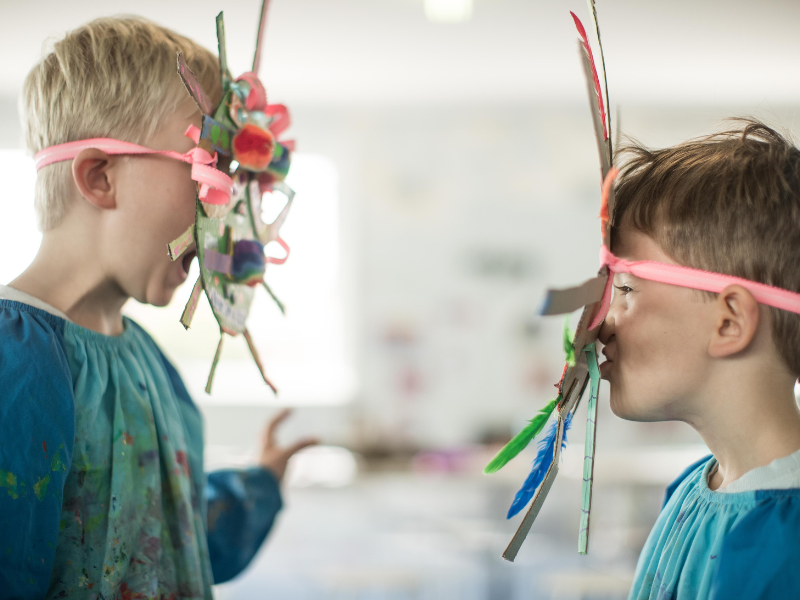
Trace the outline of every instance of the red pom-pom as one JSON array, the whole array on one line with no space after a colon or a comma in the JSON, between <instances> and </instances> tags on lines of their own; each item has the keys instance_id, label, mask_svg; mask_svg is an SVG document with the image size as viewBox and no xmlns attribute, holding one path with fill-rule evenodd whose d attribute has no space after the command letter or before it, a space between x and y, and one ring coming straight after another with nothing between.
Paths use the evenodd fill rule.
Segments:
<instances>
[{"instance_id":1,"label":"red pom-pom","mask_svg":"<svg viewBox=\"0 0 800 600\"><path fill-rule=\"evenodd\" d=\"M247 124L234 136L232 145L235 159L243 169L254 171L264 171L268 166L273 156L275 144L275 138L271 132L251 124Z\"/></svg>"}]
</instances>

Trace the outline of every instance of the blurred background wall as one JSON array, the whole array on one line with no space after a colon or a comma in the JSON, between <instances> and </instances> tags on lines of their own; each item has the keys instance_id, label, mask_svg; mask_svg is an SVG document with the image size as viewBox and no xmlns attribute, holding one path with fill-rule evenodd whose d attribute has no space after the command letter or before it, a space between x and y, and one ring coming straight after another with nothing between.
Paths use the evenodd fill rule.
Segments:
<instances>
[{"instance_id":1,"label":"blurred background wall","mask_svg":"<svg viewBox=\"0 0 800 600\"><path fill-rule=\"evenodd\" d=\"M266 390L242 340L227 340L211 397L202 390L217 340L216 325L205 303L188 333L177 323L188 289L162 310L130 303L125 309L151 332L179 366L207 420L208 468L251 462L263 424L279 405L298 407L283 433L286 442L303 433L319 436L325 445L296 457L288 475L285 510L263 551L240 579L217 588L218 598L433 598L625 598L636 558L659 509L664 486L706 450L697 436L682 423L640 424L619 421L610 412L602 389L590 556L576 555L583 430L576 424L560 476L515 565L498 558L520 520L504 521L505 512L534 455L531 449L496 476L482 476L481 469L498 447L545 403L561 373L560 320L537 318L536 308L545 287L578 283L594 274L597 262L599 169L570 10L589 22L584 2L524 0L273 0L262 70L270 101L289 104L298 151L290 182L299 194L283 232L294 253L285 266L270 266L267 279L289 308L285 319L260 291L249 325L280 397ZM598 1L613 110L618 107L622 132L652 146L668 145L715 130L726 116L754 115L795 134L800 103L800 4L793 2ZM43 43L94 17L138 13L215 48L214 16L224 8L231 66L235 74L250 68L259 0L58 2L2 0L0 91L0 173L6 183L0 215L0 282L7 283L29 262L39 244L32 211L33 166L23 149L16 102L26 72L42 55Z\"/></svg>"}]
</instances>

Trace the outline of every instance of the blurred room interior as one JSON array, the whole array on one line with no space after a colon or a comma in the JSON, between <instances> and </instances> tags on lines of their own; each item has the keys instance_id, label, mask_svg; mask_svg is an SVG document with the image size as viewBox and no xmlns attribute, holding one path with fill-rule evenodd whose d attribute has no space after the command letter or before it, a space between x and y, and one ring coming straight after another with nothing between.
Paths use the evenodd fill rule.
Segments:
<instances>
[{"instance_id":1,"label":"blurred room interior","mask_svg":"<svg viewBox=\"0 0 800 600\"><path fill-rule=\"evenodd\" d=\"M189 332L178 321L190 288L181 288L170 306L161 310L130 303L126 311L153 335L180 369L205 417L208 468L251 463L264 422L281 406L297 407L282 433L286 440L310 433L323 442L293 459L285 489L285 509L266 545L243 576L215 590L219 599L439 599L626 598L638 553L657 514L665 485L707 450L691 428L680 423L629 423L610 413L605 383L601 389L590 555L577 556L583 429L579 418L558 479L515 564L499 558L521 517L505 521L506 511L531 462L533 447L493 477L481 474L488 458L551 398L562 370L561 318L539 318L536 309L545 287L577 284L597 271L599 184L597 154L569 9L586 18L584 0L273 0L261 72L270 100L289 105L298 152L288 181L298 195L282 233L293 251L285 266L269 266L266 279L288 308L284 318L260 289L248 325L279 396L266 389L242 339L228 340L211 395L202 390L217 342L218 328L204 299ZM622 133L653 147L669 145L719 128L724 117L753 115L797 135L800 103L800 2L597 0L613 116ZM39 245L32 204L35 171L21 139L16 100L28 69L42 56L42 42L97 16L140 14L215 49L214 15L224 9L232 70L245 71L252 54L260 0L2 2L0 90L0 176L3 182L0 283L7 283L29 263Z\"/></svg>"}]
</instances>

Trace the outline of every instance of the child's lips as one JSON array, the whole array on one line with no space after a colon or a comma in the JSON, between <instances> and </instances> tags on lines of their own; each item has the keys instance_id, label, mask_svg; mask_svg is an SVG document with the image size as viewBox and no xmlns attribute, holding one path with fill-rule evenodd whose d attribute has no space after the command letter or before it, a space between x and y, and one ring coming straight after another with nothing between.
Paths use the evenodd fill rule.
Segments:
<instances>
[{"instance_id":1,"label":"child's lips","mask_svg":"<svg viewBox=\"0 0 800 600\"><path fill-rule=\"evenodd\" d=\"M606 360L598 366L599 368L601 379L608 380L609 378L610 372L613 367L613 361Z\"/></svg>"},{"instance_id":2,"label":"child's lips","mask_svg":"<svg viewBox=\"0 0 800 600\"><path fill-rule=\"evenodd\" d=\"M602 353L606 359L606 360L599 365L600 374L602 379L608 379L610 372L613 367L614 360L615 356L615 347L607 345L602 348Z\"/></svg>"},{"instance_id":3,"label":"child's lips","mask_svg":"<svg viewBox=\"0 0 800 600\"><path fill-rule=\"evenodd\" d=\"M614 346L612 341L611 343L606 345L602 348L601 352L606 359L606 362L614 362L616 351L615 344Z\"/></svg>"}]
</instances>

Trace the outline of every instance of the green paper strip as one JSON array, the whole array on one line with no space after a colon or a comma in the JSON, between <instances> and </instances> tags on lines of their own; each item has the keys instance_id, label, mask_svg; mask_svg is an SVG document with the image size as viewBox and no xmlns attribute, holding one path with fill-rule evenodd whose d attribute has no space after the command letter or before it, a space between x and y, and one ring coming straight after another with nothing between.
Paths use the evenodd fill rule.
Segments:
<instances>
[{"instance_id":1,"label":"green paper strip","mask_svg":"<svg viewBox=\"0 0 800 600\"><path fill-rule=\"evenodd\" d=\"M561 399L560 395L545 406L534 419L503 447L484 469L484 474L489 474L497 472L506 464L520 453L534 438L543 429L555 407Z\"/></svg>"},{"instance_id":2,"label":"green paper strip","mask_svg":"<svg viewBox=\"0 0 800 600\"><path fill-rule=\"evenodd\" d=\"M582 490L581 517L579 535L579 554L586 555L588 548L589 526L592 494L596 433L597 405L600 378L595 345L590 343L584 350L587 355L587 359L591 392L587 410L587 419L585 443L585 451Z\"/></svg>"}]
</instances>

